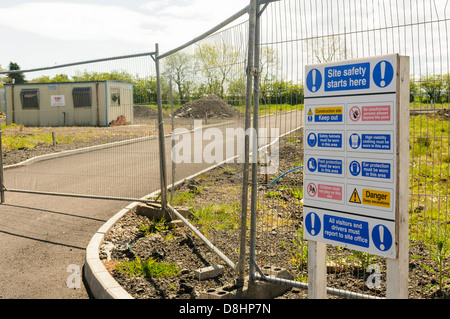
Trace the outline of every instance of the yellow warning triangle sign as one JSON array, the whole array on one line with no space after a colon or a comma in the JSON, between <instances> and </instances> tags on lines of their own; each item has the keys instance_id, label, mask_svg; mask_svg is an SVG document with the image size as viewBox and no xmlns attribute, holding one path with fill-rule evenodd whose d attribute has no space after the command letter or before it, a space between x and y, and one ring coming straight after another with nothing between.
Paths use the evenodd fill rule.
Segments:
<instances>
[{"instance_id":1,"label":"yellow warning triangle sign","mask_svg":"<svg viewBox=\"0 0 450 319\"><path fill-rule=\"evenodd\" d=\"M349 201L349 202L354 203L356 203L361 204L361 200L359 196L356 187L353 192Z\"/></svg>"},{"instance_id":2,"label":"yellow warning triangle sign","mask_svg":"<svg viewBox=\"0 0 450 319\"><path fill-rule=\"evenodd\" d=\"M313 113L311 109L309 109L308 115L313 115Z\"/></svg>"}]
</instances>

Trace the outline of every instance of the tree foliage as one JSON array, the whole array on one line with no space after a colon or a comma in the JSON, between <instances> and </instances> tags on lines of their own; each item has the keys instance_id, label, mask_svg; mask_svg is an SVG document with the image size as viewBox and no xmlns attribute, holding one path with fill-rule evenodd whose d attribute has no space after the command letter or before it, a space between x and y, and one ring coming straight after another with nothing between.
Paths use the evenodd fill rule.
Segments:
<instances>
[{"instance_id":1,"label":"tree foliage","mask_svg":"<svg viewBox=\"0 0 450 319\"><path fill-rule=\"evenodd\" d=\"M7 83L22 84L26 82L25 79L25 77L23 73L7 73L8 76L6 80ZM12 62L10 62L9 66L9 70L13 71L20 70L21 70L20 66L16 63Z\"/></svg>"}]
</instances>

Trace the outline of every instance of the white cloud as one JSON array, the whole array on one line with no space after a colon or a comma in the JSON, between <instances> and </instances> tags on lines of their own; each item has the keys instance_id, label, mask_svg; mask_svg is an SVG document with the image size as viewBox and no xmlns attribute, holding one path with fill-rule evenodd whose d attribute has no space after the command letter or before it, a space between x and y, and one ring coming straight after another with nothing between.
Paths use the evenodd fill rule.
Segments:
<instances>
[{"instance_id":1,"label":"white cloud","mask_svg":"<svg viewBox=\"0 0 450 319\"><path fill-rule=\"evenodd\" d=\"M159 43L160 53L164 53L189 41L215 26L249 4L248 0L213 1L209 0L152 0L137 6L131 1L118 5L109 5L99 4L94 0L89 3L70 0L71 2L30 1L22 3L16 3L12 1L7 5L3 4L0 8L0 27L8 31L3 37L3 46L9 48L0 52L0 64L5 65L12 59L19 61L30 68L40 65L45 65L102 57L149 51L153 51L155 43Z\"/></svg>"},{"instance_id":2,"label":"white cloud","mask_svg":"<svg viewBox=\"0 0 450 319\"><path fill-rule=\"evenodd\" d=\"M6 8L0 8L0 24L13 29L34 33L47 38L66 41L93 40L105 40L109 39L135 43L143 43L165 41L169 38L174 42L178 39L185 42L184 35L194 37L221 22L247 5L249 0L231 0L225 1L195 0L191 1L181 0L156 0L140 5L140 11L131 10L125 7L110 5L102 5L91 3L71 3L29 2Z\"/></svg>"},{"instance_id":3,"label":"white cloud","mask_svg":"<svg viewBox=\"0 0 450 319\"><path fill-rule=\"evenodd\" d=\"M146 10L152 12L157 10L164 6L165 6L169 4L169 0L154 0L154 1L143 4L140 7L141 9Z\"/></svg>"},{"instance_id":4,"label":"white cloud","mask_svg":"<svg viewBox=\"0 0 450 319\"><path fill-rule=\"evenodd\" d=\"M142 41L144 39L148 40L151 34L150 29L146 28L149 21L149 17L141 13L117 6L109 6L93 4L63 3L24 3L13 7L0 9L0 23L8 27L37 34L41 36L58 40L82 40L113 39L130 42Z\"/></svg>"}]
</instances>

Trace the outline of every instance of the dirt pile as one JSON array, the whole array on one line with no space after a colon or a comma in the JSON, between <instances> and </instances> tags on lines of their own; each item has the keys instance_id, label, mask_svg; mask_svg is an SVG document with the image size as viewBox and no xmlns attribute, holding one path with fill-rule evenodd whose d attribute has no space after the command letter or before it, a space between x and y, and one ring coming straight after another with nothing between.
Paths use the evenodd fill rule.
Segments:
<instances>
[{"instance_id":1,"label":"dirt pile","mask_svg":"<svg viewBox=\"0 0 450 319\"><path fill-rule=\"evenodd\" d=\"M210 95L205 97L198 100L192 101L184 105L177 109L174 113L175 117L186 118L202 119L207 118L230 118L237 117L241 114L239 111L230 105L225 102L216 95Z\"/></svg>"},{"instance_id":2,"label":"dirt pile","mask_svg":"<svg viewBox=\"0 0 450 319\"><path fill-rule=\"evenodd\" d=\"M134 117L137 118L145 118L154 119L158 118L158 111L152 108L145 105L134 105Z\"/></svg>"}]
</instances>

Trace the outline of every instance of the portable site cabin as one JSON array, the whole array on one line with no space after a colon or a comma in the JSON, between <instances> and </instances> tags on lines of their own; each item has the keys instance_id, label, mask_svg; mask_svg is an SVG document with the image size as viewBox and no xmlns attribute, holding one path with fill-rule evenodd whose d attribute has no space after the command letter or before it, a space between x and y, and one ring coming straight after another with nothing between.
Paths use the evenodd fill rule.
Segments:
<instances>
[{"instance_id":1,"label":"portable site cabin","mask_svg":"<svg viewBox=\"0 0 450 319\"><path fill-rule=\"evenodd\" d=\"M5 112L5 90L4 88L0 88L0 112Z\"/></svg>"},{"instance_id":2,"label":"portable site cabin","mask_svg":"<svg viewBox=\"0 0 450 319\"><path fill-rule=\"evenodd\" d=\"M131 83L115 81L96 81L91 82L46 83L12 84L5 84L6 110L6 121L7 125L14 123L26 126L42 127L47 126L107 126L120 117L125 117L127 124L133 124L134 120L133 107L133 87Z\"/></svg>"}]
</instances>

